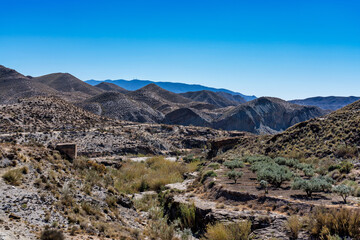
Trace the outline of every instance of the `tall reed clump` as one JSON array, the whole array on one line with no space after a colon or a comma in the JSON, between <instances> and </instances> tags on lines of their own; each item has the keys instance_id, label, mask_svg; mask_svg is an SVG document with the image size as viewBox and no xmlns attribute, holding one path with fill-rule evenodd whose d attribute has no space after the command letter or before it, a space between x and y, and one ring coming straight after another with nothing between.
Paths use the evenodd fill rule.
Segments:
<instances>
[{"instance_id":1,"label":"tall reed clump","mask_svg":"<svg viewBox=\"0 0 360 240\"><path fill-rule=\"evenodd\" d=\"M186 165L180 163L167 160L163 157L153 157L144 162L128 162L124 163L122 167L118 170L112 172L115 184L115 188L120 192L128 193L132 193L142 191L146 191L150 190L159 191L167 184L172 183L179 182L183 181L183 176L187 169Z\"/></svg>"},{"instance_id":2,"label":"tall reed clump","mask_svg":"<svg viewBox=\"0 0 360 240\"><path fill-rule=\"evenodd\" d=\"M248 240L251 232L251 222L247 220L246 220L239 223L224 224L219 222L213 225L208 225L206 232L203 239L206 240L235 240L233 239L240 240Z\"/></svg>"},{"instance_id":3,"label":"tall reed clump","mask_svg":"<svg viewBox=\"0 0 360 240\"><path fill-rule=\"evenodd\" d=\"M343 208L337 209L330 209L318 208L310 217L309 230L314 237L327 240L332 236L338 235L342 238L360 239L360 211Z\"/></svg>"}]
</instances>

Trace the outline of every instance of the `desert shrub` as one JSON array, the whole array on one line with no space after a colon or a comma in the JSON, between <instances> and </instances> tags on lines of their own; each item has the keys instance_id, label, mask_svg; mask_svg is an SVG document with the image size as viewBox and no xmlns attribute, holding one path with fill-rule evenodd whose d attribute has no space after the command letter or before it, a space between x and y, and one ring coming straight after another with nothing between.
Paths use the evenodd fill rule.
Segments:
<instances>
[{"instance_id":1,"label":"desert shrub","mask_svg":"<svg viewBox=\"0 0 360 240\"><path fill-rule=\"evenodd\" d=\"M356 146L353 146L342 145L338 146L334 153L336 157L341 158L354 158L358 156L358 151Z\"/></svg>"},{"instance_id":2,"label":"desert shrub","mask_svg":"<svg viewBox=\"0 0 360 240\"><path fill-rule=\"evenodd\" d=\"M43 240L64 240L65 238L62 232L58 230L52 229L45 229L41 234L41 235L40 239Z\"/></svg>"},{"instance_id":3,"label":"desert shrub","mask_svg":"<svg viewBox=\"0 0 360 240\"><path fill-rule=\"evenodd\" d=\"M331 189L331 183L330 183L323 178L321 177L314 177L309 180L300 178L296 178L292 184L292 189L295 190L301 190L305 191L308 197L312 197L312 194L316 192L320 192Z\"/></svg>"},{"instance_id":4,"label":"desert shrub","mask_svg":"<svg viewBox=\"0 0 360 240\"><path fill-rule=\"evenodd\" d=\"M215 170L220 168L220 165L217 163L212 163L208 165L208 167L214 169Z\"/></svg>"},{"instance_id":5,"label":"desert shrub","mask_svg":"<svg viewBox=\"0 0 360 240\"><path fill-rule=\"evenodd\" d=\"M208 225L206 230L206 234L204 235L204 239L211 240L248 240L251 232L251 222L247 220L239 223L233 223L226 225L223 223L219 223L219 222L213 225Z\"/></svg>"},{"instance_id":6,"label":"desert shrub","mask_svg":"<svg viewBox=\"0 0 360 240\"><path fill-rule=\"evenodd\" d=\"M11 185L17 186L21 184L23 178L23 174L27 174L28 170L27 166L22 168L19 168L10 170L3 174L2 178L3 178L5 182Z\"/></svg>"},{"instance_id":7,"label":"desert shrub","mask_svg":"<svg viewBox=\"0 0 360 240\"><path fill-rule=\"evenodd\" d=\"M74 201L73 196L74 195L72 190L69 184L65 184L61 190L61 203L66 206L70 206L72 205Z\"/></svg>"},{"instance_id":8,"label":"desert shrub","mask_svg":"<svg viewBox=\"0 0 360 240\"><path fill-rule=\"evenodd\" d=\"M81 203L81 207L85 212L86 214L91 215L98 215L99 213L99 211L98 207L93 204L92 204L88 202L83 202Z\"/></svg>"},{"instance_id":9,"label":"desert shrub","mask_svg":"<svg viewBox=\"0 0 360 240\"><path fill-rule=\"evenodd\" d=\"M186 164L187 163L197 162L201 160L200 159L195 157L193 154L192 154L185 156L183 159L183 160Z\"/></svg>"},{"instance_id":10,"label":"desert shrub","mask_svg":"<svg viewBox=\"0 0 360 240\"><path fill-rule=\"evenodd\" d=\"M117 198L114 196L112 195L108 196L110 195L106 196L105 201L109 208L113 208L116 207L117 203Z\"/></svg>"},{"instance_id":11,"label":"desert shrub","mask_svg":"<svg viewBox=\"0 0 360 240\"><path fill-rule=\"evenodd\" d=\"M301 229L302 228L302 224L300 219L299 216L293 215L288 218L287 223L286 225L290 233L290 239L298 239L298 236Z\"/></svg>"},{"instance_id":12,"label":"desert shrub","mask_svg":"<svg viewBox=\"0 0 360 240\"><path fill-rule=\"evenodd\" d=\"M152 239L169 240L173 240L173 239L175 235L175 229L176 225L174 224L168 224L168 220L164 215L162 209L159 207L153 207L149 209L149 216L150 220L145 230L145 234Z\"/></svg>"},{"instance_id":13,"label":"desert shrub","mask_svg":"<svg viewBox=\"0 0 360 240\"><path fill-rule=\"evenodd\" d=\"M350 195L354 193L354 188L350 186L343 184L341 184L336 186L331 190L335 193L342 197L343 200L345 204L347 203L347 199Z\"/></svg>"},{"instance_id":14,"label":"desert shrub","mask_svg":"<svg viewBox=\"0 0 360 240\"><path fill-rule=\"evenodd\" d=\"M347 173L345 174L351 173L349 172L353 169L354 165L351 162L347 161L342 161L339 166L340 167L339 170L341 173Z\"/></svg>"},{"instance_id":15,"label":"desert shrub","mask_svg":"<svg viewBox=\"0 0 360 240\"><path fill-rule=\"evenodd\" d=\"M315 171L313 165L304 163L300 163L296 165L296 168L302 171L303 171L304 175L308 177L312 177L315 173Z\"/></svg>"},{"instance_id":16,"label":"desert shrub","mask_svg":"<svg viewBox=\"0 0 360 240\"><path fill-rule=\"evenodd\" d=\"M257 156L247 156L243 158L243 161L246 162L253 164L253 163L258 162L268 162L273 160L271 158L266 156L259 155Z\"/></svg>"},{"instance_id":17,"label":"desert shrub","mask_svg":"<svg viewBox=\"0 0 360 240\"><path fill-rule=\"evenodd\" d=\"M212 171L208 171L203 174L202 174L200 182L203 183L205 182L207 178L212 177L216 177L217 175L214 171L210 170Z\"/></svg>"},{"instance_id":18,"label":"desert shrub","mask_svg":"<svg viewBox=\"0 0 360 240\"><path fill-rule=\"evenodd\" d=\"M279 164L273 163L265 163L260 165L257 171L257 180L259 181L264 180L276 187L280 187L284 181L288 181L292 178L293 174L288 167L277 165Z\"/></svg>"},{"instance_id":19,"label":"desert shrub","mask_svg":"<svg viewBox=\"0 0 360 240\"><path fill-rule=\"evenodd\" d=\"M142 198L134 200L134 205L137 210L146 211L147 211L151 208L157 205L158 205L158 199L156 194L145 194Z\"/></svg>"},{"instance_id":20,"label":"desert shrub","mask_svg":"<svg viewBox=\"0 0 360 240\"><path fill-rule=\"evenodd\" d=\"M310 221L308 225L311 235L319 239L324 239L328 240L333 239L329 237L337 235L343 238L360 239L360 213L358 210L342 208L338 209L330 209L318 208L309 217Z\"/></svg>"},{"instance_id":21,"label":"desert shrub","mask_svg":"<svg viewBox=\"0 0 360 240\"><path fill-rule=\"evenodd\" d=\"M228 161L224 162L224 166L232 170L236 168L242 168L244 167L244 163L240 161L236 160L232 161Z\"/></svg>"},{"instance_id":22,"label":"desert shrub","mask_svg":"<svg viewBox=\"0 0 360 240\"><path fill-rule=\"evenodd\" d=\"M274 159L275 163L279 164L280 165L285 165L289 167L295 167L299 164L299 160L295 159L290 159L282 157L278 157Z\"/></svg>"},{"instance_id":23,"label":"desert shrub","mask_svg":"<svg viewBox=\"0 0 360 240\"><path fill-rule=\"evenodd\" d=\"M233 171L229 171L227 174L228 178L232 180L236 183L238 179L242 177L243 173L241 171L231 170Z\"/></svg>"},{"instance_id":24,"label":"desert shrub","mask_svg":"<svg viewBox=\"0 0 360 240\"><path fill-rule=\"evenodd\" d=\"M182 230L187 228L191 229L195 229L196 227L196 221L195 223L196 217L196 209L194 204L189 205L187 204L180 204L180 218Z\"/></svg>"}]
</instances>

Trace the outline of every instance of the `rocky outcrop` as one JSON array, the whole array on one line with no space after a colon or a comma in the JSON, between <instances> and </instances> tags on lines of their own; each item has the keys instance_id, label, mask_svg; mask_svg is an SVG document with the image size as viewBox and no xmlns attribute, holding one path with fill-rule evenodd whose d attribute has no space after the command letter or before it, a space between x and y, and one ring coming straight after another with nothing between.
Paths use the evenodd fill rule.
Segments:
<instances>
[{"instance_id":1,"label":"rocky outcrop","mask_svg":"<svg viewBox=\"0 0 360 240\"><path fill-rule=\"evenodd\" d=\"M283 131L294 124L313 118L321 116L328 112L317 107L301 106L289 103L281 99L266 97L261 98L257 99L230 109L226 112L218 119L213 123L213 127L228 130L234 130L245 131L260 134L271 134Z\"/></svg>"}]
</instances>

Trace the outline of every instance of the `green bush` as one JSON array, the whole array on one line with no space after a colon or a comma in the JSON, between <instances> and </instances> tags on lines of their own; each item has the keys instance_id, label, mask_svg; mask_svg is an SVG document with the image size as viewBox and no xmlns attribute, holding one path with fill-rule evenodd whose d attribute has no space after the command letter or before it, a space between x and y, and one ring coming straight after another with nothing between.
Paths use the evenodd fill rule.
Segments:
<instances>
[{"instance_id":1,"label":"green bush","mask_svg":"<svg viewBox=\"0 0 360 240\"><path fill-rule=\"evenodd\" d=\"M216 177L217 175L214 171L210 170L212 171L208 171L203 174L201 178L200 182L203 183L205 182L207 178L212 177Z\"/></svg>"},{"instance_id":2,"label":"green bush","mask_svg":"<svg viewBox=\"0 0 360 240\"><path fill-rule=\"evenodd\" d=\"M242 168L244 167L244 163L240 161L235 160L233 161L228 161L224 162L224 166L232 170L236 168Z\"/></svg>"},{"instance_id":3,"label":"green bush","mask_svg":"<svg viewBox=\"0 0 360 240\"><path fill-rule=\"evenodd\" d=\"M237 171L233 170L229 172L228 171L227 175L229 179L234 180L235 184L236 183L238 179L242 177L243 173L241 171Z\"/></svg>"},{"instance_id":4,"label":"green bush","mask_svg":"<svg viewBox=\"0 0 360 240\"><path fill-rule=\"evenodd\" d=\"M215 170L220 168L220 165L217 163L212 163L208 165L208 167L214 169Z\"/></svg>"},{"instance_id":5,"label":"green bush","mask_svg":"<svg viewBox=\"0 0 360 240\"><path fill-rule=\"evenodd\" d=\"M345 161L341 162L339 166L340 166L339 171L342 173L347 173L345 174L351 173L349 172L353 169L354 165L350 162L348 161Z\"/></svg>"},{"instance_id":6,"label":"green bush","mask_svg":"<svg viewBox=\"0 0 360 240\"><path fill-rule=\"evenodd\" d=\"M299 160L295 159L289 159L282 157L278 157L274 159L275 163L276 163L280 165L285 165L289 167L295 167L299 164Z\"/></svg>"},{"instance_id":7,"label":"green bush","mask_svg":"<svg viewBox=\"0 0 360 240\"><path fill-rule=\"evenodd\" d=\"M259 181L264 180L276 187L281 187L282 183L289 180L293 177L293 174L288 167L277 165L279 164L273 163L266 163L259 165L257 171L257 180Z\"/></svg>"},{"instance_id":8,"label":"green bush","mask_svg":"<svg viewBox=\"0 0 360 240\"><path fill-rule=\"evenodd\" d=\"M243 161L246 162L253 164L253 163L258 162L268 162L273 160L269 157L260 155L258 156L247 156L243 158Z\"/></svg>"},{"instance_id":9,"label":"green bush","mask_svg":"<svg viewBox=\"0 0 360 240\"><path fill-rule=\"evenodd\" d=\"M196 209L194 204L189 205L187 204L180 204L180 217L182 229L187 229L187 228L191 229L195 229L196 227Z\"/></svg>"}]
</instances>

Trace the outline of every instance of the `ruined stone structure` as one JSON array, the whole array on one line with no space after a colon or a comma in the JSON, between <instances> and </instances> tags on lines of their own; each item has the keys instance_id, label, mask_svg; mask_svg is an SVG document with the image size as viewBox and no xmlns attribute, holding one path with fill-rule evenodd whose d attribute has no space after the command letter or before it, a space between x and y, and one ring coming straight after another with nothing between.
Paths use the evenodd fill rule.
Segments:
<instances>
[{"instance_id":1,"label":"ruined stone structure","mask_svg":"<svg viewBox=\"0 0 360 240\"><path fill-rule=\"evenodd\" d=\"M71 160L75 160L73 159L77 158L77 145L74 143L60 143L58 144L57 144L55 149L59 151L60 153L61 154L65 156Z\"/></svg>"}]
</instances>

